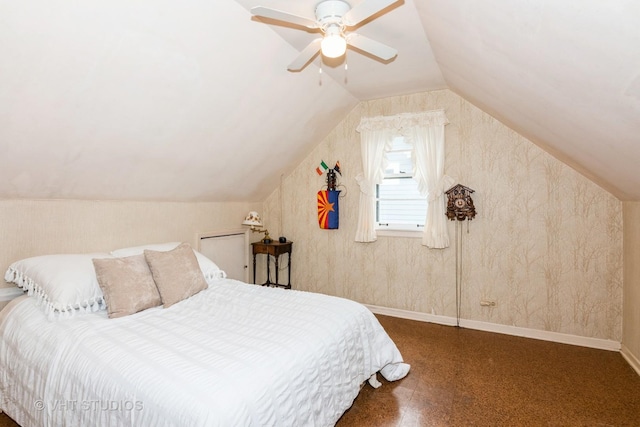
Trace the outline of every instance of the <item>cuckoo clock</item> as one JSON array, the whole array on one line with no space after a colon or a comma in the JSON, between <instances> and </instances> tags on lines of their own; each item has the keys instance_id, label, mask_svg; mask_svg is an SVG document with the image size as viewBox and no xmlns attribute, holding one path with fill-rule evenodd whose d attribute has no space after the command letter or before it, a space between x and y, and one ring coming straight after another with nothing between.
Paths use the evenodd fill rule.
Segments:
<instances>
[{"instance_id":1,"label":"cuckoo clock","mask_svg":"<svg viewBox=\"0 0 640 427\"><path fill-rule=\"evenodd\" d=\"M448 219L462 221L467 220L471 220L475 217L476 213L471 194L475 191L463 185L457 184L445 192L448 198L446 215Z\"/></svg>"}]
</instances>

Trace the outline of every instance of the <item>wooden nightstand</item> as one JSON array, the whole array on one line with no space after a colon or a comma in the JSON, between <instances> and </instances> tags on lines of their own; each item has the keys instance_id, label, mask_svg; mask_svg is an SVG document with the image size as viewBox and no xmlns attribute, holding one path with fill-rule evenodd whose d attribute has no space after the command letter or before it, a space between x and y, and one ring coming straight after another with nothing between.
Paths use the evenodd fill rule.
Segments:
<instances>
[{"instance_id":1,"label":"wooden nightstand","mask_svg":"<svg viewBox=\"0 0 640 427\"><path fill-rule=\"evenodd\" d=\"M288 241L285 243L276 242L264 243L260 241L252 243L253 259L253 283L256 284L256 254L267 254L267 281L261 285L264 286L279 286L287 289L291 289L291 285L290 281L291 275L291 262L292 242ZM288 281L287 285L279 284L279 256L284 253L288 253ZM270 282L270 269L269 256L273 256L275 260L275 282Z\"/></svg>"}]
</instances>

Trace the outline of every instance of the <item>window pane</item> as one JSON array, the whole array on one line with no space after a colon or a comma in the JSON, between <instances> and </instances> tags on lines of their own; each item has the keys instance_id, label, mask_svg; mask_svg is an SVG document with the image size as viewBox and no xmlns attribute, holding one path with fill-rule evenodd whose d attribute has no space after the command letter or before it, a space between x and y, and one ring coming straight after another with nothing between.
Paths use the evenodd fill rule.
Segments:
<instances>
[{"instance_id":1,"label":"window pane","mask_svg":"<svg viewBox=\"0 0 640 427\"><path fill-rule=\"evenodd\" d=\"M396 152L387 152L386 157L388 162L385 171L385 175L398 174L405 174L412 175L411 151L398 151Z\"/></svg>"},{"instance_id":2,"label":"window pane","mask_svg":"<svg viewBox=\"0 0 640 427\"><path fill-rule=\"evenodd\" d=\"M422 197L418 191L418 185L413 179L413 167L411 159L412 145L405 142L404 138L398 137L394 139L391 151L386 152L387 165L383 182L376 187L377 194L376 203L376 218L379 227L390 229L411 229L416 230L420 226L424 226L427 204L426 198Z\"/></svg>"},{"instance_id":3,"label":"window pane","mask_svg":"<svg viewBox=\"0 0 640 427\"><path fill-rule=\"evenodd\" d=\"M385 201L378 206L378 222L384 224L404 224L423 225L426 217L426 203L423 199L422 201L415 200L411 201Z\"/></svg>"},{"instance_id":4,"label":"window pane","mask_svg":"<svg viewBox=\"0 0 640 427\"><path fill-rule=\"evenodd\" d=\"M382 184L379 185L378 194L378 199L423 199L418 192L418 183L410 177L403 177L401 178L387 178L383 180Z\"/></svg>"},{"instance_id":5,"label":"window pane","mask_svg":"<svg viewBox=\"0 0 640 427\"><path fill-rule=\"evenodd\" d=\"M408 177L404 178L387 178L378 186L377 211L377 220L379 223L424 225L427 203L425 198L421 197L418 191L417 184L412 178Z\"/></svg>"}]
</instances>

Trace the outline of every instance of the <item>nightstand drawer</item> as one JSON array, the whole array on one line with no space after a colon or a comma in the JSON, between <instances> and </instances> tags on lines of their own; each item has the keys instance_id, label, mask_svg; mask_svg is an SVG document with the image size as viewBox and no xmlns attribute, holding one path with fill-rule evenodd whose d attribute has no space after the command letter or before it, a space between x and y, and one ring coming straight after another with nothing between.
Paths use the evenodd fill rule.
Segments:
<instances>
[{"instance_id":1,"label":"nightstand drawer","mask_svg":"<svg viewBox=\"0 0 640 427\"><path fill-rule=\"evenodd\" d=\"M267 254L273 256L278 256L285 253L290 253L292 246L292 242L281 243L277 242L271 243L256 242L252 243L253 249L253 254Z\"/></svg>"}]
</instances>

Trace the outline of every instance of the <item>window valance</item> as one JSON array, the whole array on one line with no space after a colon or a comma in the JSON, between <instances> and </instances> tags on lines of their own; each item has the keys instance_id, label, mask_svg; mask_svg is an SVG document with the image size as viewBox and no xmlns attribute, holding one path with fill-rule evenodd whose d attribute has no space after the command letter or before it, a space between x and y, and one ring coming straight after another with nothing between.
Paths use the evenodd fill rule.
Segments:
<instances>
[{"instance_id":1,"label":"window valance","mask_svg":"<svg viewBox=\"0 0 640 427\"><path fill-rule=\"evenodd\" d=\"M444 110L434 110L432 111L413 113L403 113L391 116L363 117L360 123L356 129L359 132L366 131L393 130L400 131L418 126L426 128L434 126L443 126L449 123Z\"/></svg>"}]
</instances>

